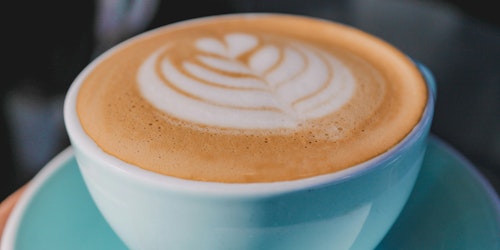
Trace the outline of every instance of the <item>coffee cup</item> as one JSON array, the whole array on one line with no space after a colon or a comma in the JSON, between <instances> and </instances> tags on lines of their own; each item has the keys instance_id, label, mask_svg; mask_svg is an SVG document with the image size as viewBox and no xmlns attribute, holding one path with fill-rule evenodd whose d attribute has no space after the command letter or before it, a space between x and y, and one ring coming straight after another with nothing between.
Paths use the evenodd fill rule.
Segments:
<instances>
[{"instance_id":1,"label":"coffee cup","mask_svg":"<svg viewBox=\"0 0 500 250\"><path fill-rule=\"evenodd\" d=\"M198 18L161 27L132 38L114 47L89 64L75 80L67 93L64 110L65 125L81 172L92 198L108 223L130 249L372 249L379 243L400 213L415 183L425 151L434 109L435 83L429 70L383 40L352 27L326 20L296 15L265 13L241 13Z\"/></svg>"}]
</instances>

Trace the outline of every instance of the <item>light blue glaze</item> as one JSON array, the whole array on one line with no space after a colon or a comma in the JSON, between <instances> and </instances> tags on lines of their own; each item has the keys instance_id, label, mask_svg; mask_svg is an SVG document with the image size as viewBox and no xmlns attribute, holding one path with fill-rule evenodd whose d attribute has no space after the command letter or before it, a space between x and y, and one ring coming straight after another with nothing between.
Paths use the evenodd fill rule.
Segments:
<instances>
[{"instance_id":1,"label":"light blue glaze","mask_svg":"<svg viewBox=\"0 0 500 250\"><path fill-rule=\"evenodd\" d=\"M79 166L87 186L97 206L117 234L133 249L249 249L329 249L333 246L337 249L365 249L374 248L384 236L398 216L408 198L418 174L425 151L434 108L435 83L429 71L420 66L424 76L431 89L424 115L413 131L398 145L382 155L360 165L337 173L295 181L258 184L229 184L188 181L155 174L127 164L102 152L83 131L76 116L75 103L78 84L72 85L66 99L65 108L65 122Z\"/></svg>"},{"instance_id":2,"label":"light blue glaze","mask_svg":"<svg viewBox=\"0 0 500 250\"><path fill-rule=\"evenodd\" d=\"M450 249L457 250L493 250L500 249L500 200L498 194L481 174L471 163L443 141L433 138L429 144L421 172L409 200L400 216L386 237L377 248L377 250L403 249L408 250L446 250Z\"/></svg>"},{"instance_id":3,"label":"light blue glaze","mask_svg":"<svg viewBox=\"0 0 500 250\"><path fill-rule=\"evenodd\" d=\"M79 163L90 192L103 213L118 234L134 249L326 249L330 246L337 246L341 249L365 249L372 248L381 240L400 212L412 188L419 169L424 150L424 136L411 147L406 148L398 155L380 163L382 167L370 169L353 177L349 176L332 184L327 184L296 191L270 195L253 195L246 197L206 194L202 191L195 193L166 190L159 190L146 184L139 184L128 178L108 172L109 166L96 170L96 164L82 159Z\"/></svg>"},{"instance_id":4,"label":"light blue glaze","mask_svg":"<svg viewBox=\"0 0 500 250\"><path fill-rule=\"evenodd\" d=\"M125 245L122 243L103 218L92 200L84 183L75 160L72 149L68 148L53 160L34 178L14 209L4 232L0 249L5 250L85 250L95 250L126 249Z\"/></svg>"},{"instance_id":5,"label":"light blue glaze","mask_svg":"<svg viewBox=\"0 0 500 250\"><path fill-rule=\"evenodd\" d=\"M401 249L416 250L424 249L429 250L451 249L458 250L481 249L487 250L500 249L500 200L491 187L472 165L455 151L436 138L431 138L421 171L409 200L402 213L388 234L377 248L377 250ZM125 246L107 224L94 204L84 184L73 155L71 151L58 156L60 161L50 163L44 169L45 175L37 175L32 185L22 197L23 202L16 207L14 212L18 213L19 217L10 219L3 239L2 250L38 250L42 249L59 250L110 250L123 250Z\"/></svg>"}]
</instances>

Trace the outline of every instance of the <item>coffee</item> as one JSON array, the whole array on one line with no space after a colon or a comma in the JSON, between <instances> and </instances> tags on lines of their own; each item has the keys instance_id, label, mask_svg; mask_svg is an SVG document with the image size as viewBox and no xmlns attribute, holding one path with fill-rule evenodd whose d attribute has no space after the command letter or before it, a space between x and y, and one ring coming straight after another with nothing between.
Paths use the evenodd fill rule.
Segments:
<instances>
[{"instance_id":1,"label":"coffee","mask_svg":"<svg viewBox=\"0 0 500 250\"><path fill-rule=\"evenodd\" d=\"M166 175L185 179L216 182L243 183L295 180L339 171L370 159L388 150L403 139L419 121L425 108L427 93L425 82L413 62L395 48L376 38L355 29L327 21L289 15L247 14L204 18L163 27L130 40L108 52L97 61L83 79L77 102L77 113L84 130L102 150L124 161L145 169Z\"/></svg>"}]
</instances>

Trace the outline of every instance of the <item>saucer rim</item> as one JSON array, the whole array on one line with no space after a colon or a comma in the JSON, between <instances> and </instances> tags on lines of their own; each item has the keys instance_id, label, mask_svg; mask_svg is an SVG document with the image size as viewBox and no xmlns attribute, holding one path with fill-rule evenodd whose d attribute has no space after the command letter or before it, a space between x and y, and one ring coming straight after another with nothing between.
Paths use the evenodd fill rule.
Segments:
<instances>
[{"instance_id":1,"label":"saucer rim","mask_svg":"<svg viewBox=\"0 0 500 250\"><path fill-rule=\"evenodd\" d=\"M457 149L447 142L435 135L429 135L429 142L432 140L434 144L439 144L438 146L452 155L456 158L457 162L460 162L465 168L469 176L473 176L471 178L477 180L485 194L485 197L489 197L488 201L490 201L495 212L497 224L500 224L500 189L498 192L493 185L487 177L480 171L478 167L474 164Z\"/></svg>"},{"instance_id":2,"label":"saucer rim","mask_svg":"<svg viewBox=\"0 0 500 250\"><path fill-rule=\"evenodd\" d=\"M29 183L24 192L20 197L6 223L4 231L0 238L0 250L10 250L14 248L23 217L31 202L45 184L54 176L56 172L62 169L74 156L74 152L72 147L68 146L47 163L34 177ZM484 197L488 200L496 215L496 221L500 226L500 196L486 176L471 162L455 148L437 136L432 134L429 137L429 143L435 143L437 147L441 147L446 152L453 156L466 170L471 179L477 181L484 193Z\"/></svg>"},{"instance_id":3,"label":"saucer rim","mask_svg":"<svg viewBox=\"0 0 500 250\"><path fill-rule=\"evenodd\" d=\"M53 158L30 180L13 209L5 225L4 231L2 235L0 235L0 250L9 250L14 249L18 231L23 217L31 202L41 189L42 186L45 185L56 172L63 168L67 162L69 162L74 155L72 146L68 146Z\"/></svg>"}]
</instances>

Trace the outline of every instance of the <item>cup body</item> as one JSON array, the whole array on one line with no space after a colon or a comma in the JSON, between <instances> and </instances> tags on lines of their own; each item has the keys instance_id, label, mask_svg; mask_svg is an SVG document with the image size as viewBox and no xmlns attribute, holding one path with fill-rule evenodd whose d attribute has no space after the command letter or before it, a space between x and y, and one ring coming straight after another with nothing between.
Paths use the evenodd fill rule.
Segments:
<instances>
[{"instance_id":1,"label":"cup body","mask_svg":"<svg viewBox=\"0 0 500 250\"><path fill-rule=\"evenodd\" d=\"M100 59L96 59L78 76L67 94L64 113L66 127L81 173L93 199L106 220L123 241L132 249L352 249L372 249L379 243L399 215L413 188L424 155L433 114L435 93L434 80L428 70L417 63L429 86L429 96L426 108L420 121L406 138L387 152L366 162L339 172L300 180L265 183L237 184L218 183L184 180L153 173L131 165L103 152L83 130L76 112L76 101L79 88L83 78Z\"/></svg>"}]
</instances>

